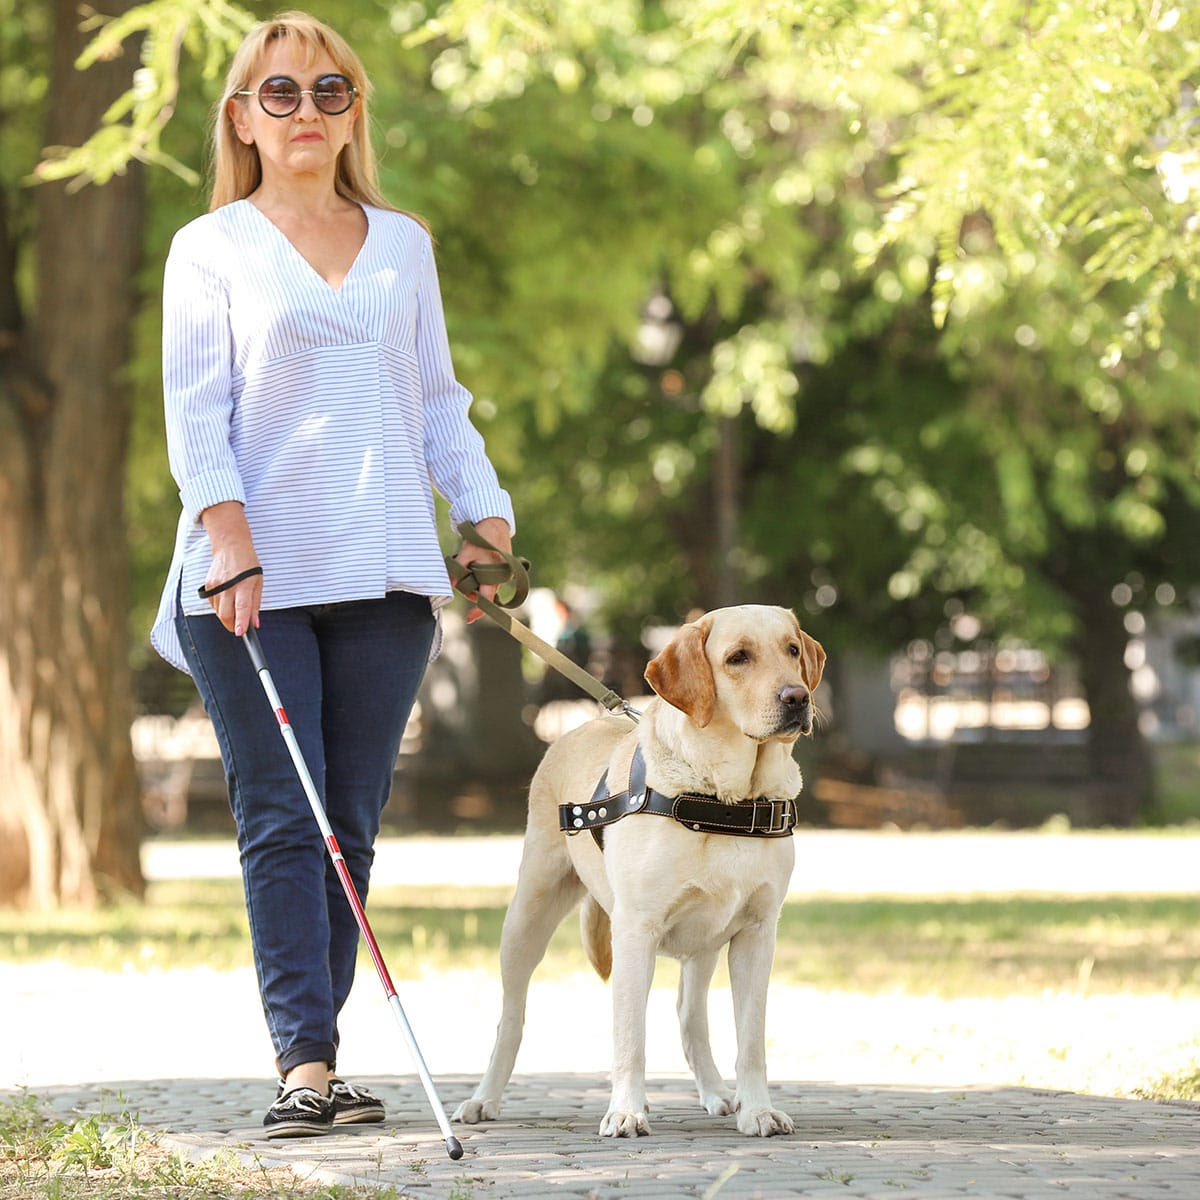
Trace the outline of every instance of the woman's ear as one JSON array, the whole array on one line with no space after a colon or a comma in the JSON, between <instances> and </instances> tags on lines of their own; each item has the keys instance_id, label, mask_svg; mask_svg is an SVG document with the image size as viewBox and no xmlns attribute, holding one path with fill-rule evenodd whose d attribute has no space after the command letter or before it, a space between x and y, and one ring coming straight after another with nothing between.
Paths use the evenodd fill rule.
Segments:
<instances>
[{"instance_id":1,"label":"woman's ear","mask_svg":"<svg viewBox=\"0 0 1200 1200\"><path fill-rule=\"evenodd\" d=\"M230 97L226 103L226 111L237 137L246 145L254 145L254 139L247 120L245 106L240 103L237 97Z\"/></svg>"},{"instance_id":2,"label":"woman's ear","mask_svg":"<svg viewBox=\"0 0 1200 1200\"><path fill-rule=\"evenodd\" d=\"M657 695L669 704L685 713L697 727L703 728L711 722L716 700L715 684L705 651L706 639L712 624L702 617L700 621L683 626L646 668L645 678Z\"/></svg>"}]
</instances>

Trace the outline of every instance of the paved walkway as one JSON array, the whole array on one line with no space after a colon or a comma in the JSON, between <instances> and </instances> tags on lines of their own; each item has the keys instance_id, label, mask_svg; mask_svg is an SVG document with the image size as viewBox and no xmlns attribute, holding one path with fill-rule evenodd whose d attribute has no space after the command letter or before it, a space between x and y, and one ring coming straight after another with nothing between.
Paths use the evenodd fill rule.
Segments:
<instances>
[{"instance_id":1,"label":"paved walkway","mask_svg":"<svg viewBox=\"0 0 1200 1200\"><path fill-rule=\"evenodd\" d=\"M451 1162L375 980L363 972L345 1016L356 1048L346 1056L347 1075L371 1084L389 1106L386 1123L281 1145L261 1136L270 1080L240 1076L261 1054L261 1032L239 1016L256 1004L249 972L138 973L134 991L125 978L49 964L0 966L0 992L10 1028L27 1031L0 1050L0 1084L25 1085L59 1115L133 1112L145 1126L164 1128L164 1141L200 1159L231 1148L251 1162L291 1165L300 1175L323 1181L389 1184L408 1197L438 1200L715 1198L730 1200L817 1197L1025 1200L1200 1200L1200 1105L1167 1104L1010 1085L1012 1066L945 1054L966 1022L1000 1048L1042 1035L1038 1014L1053 1002L1061 1029L1050 1030L1045 1045L1069 1055L1087 1020L1098 1020L1148 1066L1156 1037L1165 1063L1185 1066L1184 1041L1200 1032L1200 1007L1171 997L1130 997L1140 1008L1106 1008L1122 998L1076 997L954 1002L936 1013L915 997L832 997L786 986L772 991L769 1050L776 1103L796 1120L796 1135L762 1140L742 1137L730 1118L709 1117L697 1106L689 1079L671 1065L679 1060L670 995L655 988L650 1012L651 1137L629 1141L600 1139L595 1132L607 1102L607 993L595 982L534 981L525 1046L499 1122L457 1129L466 1153ZM1197 838L801 834L793 893L1194 892ZM448 1111L469 1093L485 1060L499 1003L495 982L464 977L400 985L403 999ZM514 838L381 844L379 882L512 883L520 848ZM236 873L236 855L223 844L147 847L147 872L153 877ZM925 1068L882 1082L871 1082L873 1036ZM564 1038L559 1021L567 1009L586 1016L587 1036ZM718 1062L733 1061L723 1021L713 1022ZM401 1073L371 1077L359 1071L383 1060ZM1028 1075L1042 1085L1053 1077L1049 1058ZM713 996L713 1013L728 1012L727 997ZM970 1003L993 1006L968 1015Z\"/></svg>"},{"instance_id":2,"label":"paved walkway","mask_svg":"<svg viewBox=\"0 0 1200 1200\"><path fill-rule=\"evenodd\" d=\"M825 1196L879 1200L909 1195L926 1200L966 1197L1030 1200L1073 1197L1083 1200L1196 1200L1200 1195L1200 1106L1141 1102L1025 1089L909 1088L792 1082L775 1086L775 1099L798 1123L795 1136L753 1140L737 1133L730 1118L712 1118L700 1110L687 1080L657 1078L650 1082L652 1136L631 1141L599 1139L595 1131L607 1099L605 1080L597 1075L547 1074L515 1078L497 1123L458 1129L465 1156L451 1162L418 1082L388 1077L369 1081L389 1106L388 1122L316 1139L271 1143L261 1135L262 1080L206 1080L183 1089L167 1081L137 1081L38 1092L59 1114L133 1111L171 1128L165 1142L201 1159L227 1147L264 1166L289 1165L305 1177L328 1183L390 1184L406 1196L436 1200L640 1200L644 1198L746 1200ZM448 1105L467 1093L474 1080L456 1076L439 1080L439 1092Z\"/></svg>"}]
</instances>

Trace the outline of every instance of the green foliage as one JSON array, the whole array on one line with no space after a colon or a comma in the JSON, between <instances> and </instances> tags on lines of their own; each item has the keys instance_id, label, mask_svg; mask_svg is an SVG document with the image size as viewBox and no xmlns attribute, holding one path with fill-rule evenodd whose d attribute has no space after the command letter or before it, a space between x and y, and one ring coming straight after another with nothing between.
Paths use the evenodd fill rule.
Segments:
<instances>
[{"instance_id":1,"label":"green foliage","mask_svg":"<svg viewBox=\"0 0 1200 1200\"><path fill-rule=\"evenodd\" d=\"M1127 3L1061 7L783 4L748 8L717 2L575 6L450 2L413 38L439 47L431 77L455 111L501 121L552 82L565 121L584 94L591 123L627 114L630 145L672 146L711 176L688 200L696 232L650 259L632 238L620 251L641 260L644 292L668 295L682 344L654 387L653 366L612 353L596 383L604 402L580 437L545 418L521 429L532 460L564 459L578 497L574 542L599 558L611 608L633 596L647 612L680 613L711 594L712 571L698 570L695 550L713 524L706 494L717 430L705 413L734 419L744 407L775 442L744 426L743 551L737 563L747 593L804 605L862 637L864 623L891 645L909 622L938 623L945 602L968 603L1003 631L1060 644L1073 628L1058 589L1075 536L1108 543L1109 586L1137 566L1182 584L1189 570L1171 553L1155 567L1149 559L1169 534L1164 517L1195 499L1195 390L1185 346L1194 233L1162 181L1187 129L1185 78L1197 59L1197 19L1182 9L1157 10L1152 20ZM572 530L545 510L561 489L561 465L539 499L530 482L520 485L522 510L554 528L545 541L552 573L579 573L563 560ZM646 513L670 529L667 547L647 542ZM576 405L541 397L539 410L572 413ZM545 213L536 187L522 201L538 220ZM654 216L659 228L676 234L684 222ZM1178 453L1154 451L1166 428ZM589 288L587 306L599 317L604 298ZM815 596L837 596L838 613L828 613ZM927 304L940 335L921 322Z\"/></svg>"},{"instance_id":2,"label":"green foliage","mask_svg":"<svg viewBox=\"0 0 1200 1200\"><path fill-rule=\"evenodd\" d=\"M35 226L32 207L21 195L20 182L33 168L41 148L40 115L48 86L48 46L51 30L47 5L18 5L18 0L0 0L0 31L6 51L0 65L0 187L0 209L13 252L11 287L15 296L23 301L32 293L32 243Z\"/></svg>"},{"instance_id":3,"label":"green foliage","mask_svg":"<svg viewBox=\"0 0 1200 1200\"><path fill-rule=\"evenodd\" d=\"M970 249L963 244L964 224L984 213L1005 258L1012 260L1031 248L1091 243L1085 270L1095 292L1119 281L1138 281L1140 295L1122 337L1156 340L1162 328L1159 302L1180 280L1195 285L1197 226L1188 206L1200 184L1192 142L1191 81L1200 62L1200 14L1184 3L1146 7L1131 0L1094 0L1086 5L1030 5L1012 0L934 5L864 0L850 6L789 2L744 6L721 0L665 0L661 5L500 3L489 0L450 0L416 37L450 39L435 68L434 81L462 108L518 96L534 77L552 78L565 91L576 91L591 68L602 100L650 118L691 95L719 100L735 152L750 157L804 110L836 114L847 134L894 158L894 172L877 193L888 202L880 222L856 243L860 265L874 266L888 246L935 257L934 316L944 323L966 278Z\"/></svg>"},{"instance_id":4,"label":"green foliage","mask_svg":"<svg viewBox=\"0 0 1200 1200\"><path fill-rule=\"evenodd\" d=\"M1065 645L1077 623L1063 581L1084 577L1103 592L1129 579L1147 596L1168 581L1180 597L1196 573L1189 550L1197 491L1197 380L1188 338L1197 268L1191 80L1200 57L1200 15L1189 6L1104 0L1069 6L998 0L967 4L636 1L450 0L430 13L422 3L327 4L319 11L352 38L377 85L373 108L388 194L434 222L456 360L501 473L516 493L522 541L542 584L586 583L603 601L602 620L632 634L645 618L673 619L710 601L720 572L733 569L744 594L798 605L819 620L824 635L893 644L970 606L991 632ZM244 9L157 0L100 29L93 55L144 29L143 82L100 135L124 130L129 154L198 163L202 111L222 59L249 17ZM139 411L129 498L140 596L150 595L168 553L173 490L160 461L152 298L139 337ZM715 562L713 474L718 448L732 435L740 440L739 544L730 563ZM147 295L170 228L196 209L196 195L157 184ZM97 177L118 161L98 144L75 162ZM172 75L181 50L187 65L182 89Z\"/></svg>"},{"instance_id":5,"label":"green foliage","mask_svg":"<svg viewBox=\"0 0 1200 1200\"><path fill-rule=\"evenodd\" d=\"M126 1115L115 1123L102 1122L96 1115L81 1119L58 1131L50 1157L51 1161L66 1168L77 1168L84 1172L106 1169L128 1170L136 1156L137 1134L135 1123Z\"/></svg>"},{"instance_id":6,"label":"green foliage","mask_svg":"<svg viewBox=\"0 0 1200 1200\"><path fill-rule=\"evenodd\" d=\"M0 1142L3 1146L5 1158L15 1156L19 1151L41 1158L47 1158L53 1151L53 1139L47 1136L47 1124L34 1097L26 1092L22 1092L14 1098L6 1100L0 1107Z\"/></svg>"},{"instance_id":7,"label":"green foliage","mask_svg":"<svg viewBox=\"0 0 1200 1200\"><path fill-rule=\"evenodd\" d=\"M69 179L73 188L90 183L103 184L115 174L123 173L132 160L162 166L193 182L198 178L193 170L162 150L162 131L174 114L179 94L180 56L184 50L201 62L205 78L214 78L251 23L245 11L222 0L150 0L113 19L95 13L84 21L83 29L97 31L75 64L82 71L94 62L119 55L127 39L138 41L140 65L134 73L131 88L105 112L95 133L80 147L48 147L34 174L41 180Z\"/></svg>"},{"instance_id":8,"label":"green foliage","mask_svg":"<svg viewBox=\"0 0 1200 1200\"><path fill-rule=\"evenodd\" d=\"M49 12L45 6L22 6L18 12L18 0L0 0L0 24L6 52L0 67L0 132L6 151L0 158L0 177L6 188L12 187L35 160L39 147L37 117L48 87L47 62L47 46L50 30Z\"/></svg>"},{"instance_id":9,"label":"green foliage","mask_svg":"<svg viewBox=\"0 0 1200 1200\"><path fill-rule=\"evenodd\" d=\"M223 1151L202 1162L191 1162L181 1154L161 1148L157 1132L146 1128L123 1107L116 1115L106 1110L65 1122L46 1114L36 1096L23 1092L11 1097L0 1097L0 1199L11 1200L162 1200L166 1197L200 1200L251 1200L255 1197L300 1198L307 1200L400 1200L401 1193L387 1184L379 1187L330 1185L298 1178L289 1169L244 1163L231 1151Z\"/></svg>"}]
</instances>

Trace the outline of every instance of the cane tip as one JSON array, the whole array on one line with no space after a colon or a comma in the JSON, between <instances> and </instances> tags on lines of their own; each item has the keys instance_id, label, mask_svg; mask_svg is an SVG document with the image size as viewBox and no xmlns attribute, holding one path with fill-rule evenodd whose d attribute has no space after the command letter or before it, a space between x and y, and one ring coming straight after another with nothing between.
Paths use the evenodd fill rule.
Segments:
<instances>
[{"instance_id":1,"label":"cane tip","mask_svg":"<svg viewBox=\"0 0 1200 1200\"><path fill-rule=\"evenodd\" d=\"M463 1148L459 1140L455 1136L451 1136L446 1139L446 1148L450 1159L456 1161L462 1158L464 1153Z\"/></svg>"}]
</instances>

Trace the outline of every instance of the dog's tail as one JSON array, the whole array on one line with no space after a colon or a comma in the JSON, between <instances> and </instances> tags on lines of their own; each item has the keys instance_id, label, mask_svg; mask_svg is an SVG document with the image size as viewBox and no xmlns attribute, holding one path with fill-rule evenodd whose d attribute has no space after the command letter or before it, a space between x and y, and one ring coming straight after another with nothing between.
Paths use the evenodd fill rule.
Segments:
<instances>
[{"instance_id":1,"label":"dog's tail","mask_svg":"<svg viewBox=\"0 0 1200 1200\"><path fill-rule=\"evenodd\" d=\"M610 978L612 967L612 945L610 920L606 911L589 895L584 898L580 911L580 925L583 944L588 957L601 979L606 981Z\"/></svg>"}]
</instances>

